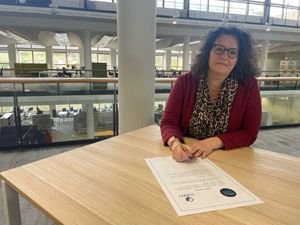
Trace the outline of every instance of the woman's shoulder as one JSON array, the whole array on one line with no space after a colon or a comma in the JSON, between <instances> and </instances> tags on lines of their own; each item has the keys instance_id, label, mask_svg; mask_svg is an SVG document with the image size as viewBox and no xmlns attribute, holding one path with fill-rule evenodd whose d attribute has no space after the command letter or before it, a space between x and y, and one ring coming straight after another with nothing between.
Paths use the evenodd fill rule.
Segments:
<instances>
[{"instance_id":1,"label":"woman's shoulder","mask_svg":"<svg viewBox=\"0 0 300 225\"><path fill-rule=\"evenodd\" d=\"M256 78L254 77L247 77L242 83L240 86L241 89L245 91L249 91L253 89L258 89L258 82Z\"/></svg>"},{"instance_id":2,"label":"woman's shoulder","mask_svg":"<svg viewBox=\"0 0 300 225\"><path fill-rule=\"evenodd\" d=\"M243 86L251 86L257 84L258 81L257 81L256 77L249 77L245 78L241 83Z\"/></svg>"},{"instance_id":3,"label":"woman's shoulder","mask_svg":"<svg viewBox=\"0 0 300 225\"><path fill-rule=\"evenodd\" d=\"M191 71L190 71L188 72L187 72L181 75L179 75L177 79L183 82L193 82L197 81L197 78L193 75Z\"/></svg>"}]
</instances>

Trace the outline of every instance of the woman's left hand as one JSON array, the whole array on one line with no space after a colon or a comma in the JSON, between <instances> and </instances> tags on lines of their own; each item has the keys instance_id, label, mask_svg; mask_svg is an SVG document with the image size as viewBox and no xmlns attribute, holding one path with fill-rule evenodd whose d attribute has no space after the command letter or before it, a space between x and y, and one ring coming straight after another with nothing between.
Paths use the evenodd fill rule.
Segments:
<instances>
[{"instance_id":1,"label":"woman's left hand","mask_svg":"<svg viewBox=\"0 0 300 225\"><path fill-rule=\"evenodd\" d=\"M190 150L193 155L193 158L197 158L200 157L203 159L207 157L209 155L215 150L219 149L219 148L223 147L223 143L222 142L219 138L215 137L211 137L213 138L210 138L198 141L191 146L191 150Z\"/></svg>"}]
</instances>

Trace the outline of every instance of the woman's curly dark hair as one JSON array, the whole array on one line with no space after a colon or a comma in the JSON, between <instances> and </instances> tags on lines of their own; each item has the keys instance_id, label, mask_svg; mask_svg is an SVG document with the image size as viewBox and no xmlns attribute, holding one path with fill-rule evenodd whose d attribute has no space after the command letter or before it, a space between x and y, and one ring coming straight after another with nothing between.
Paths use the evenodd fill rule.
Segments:
<instances>
[{"instance_id":1,"label":"woman's curly dark hair","mask_svg":"<svg viewBox=\"0 0 300 225\"><path fill-rule=\"evenodd\" d=\"M204 44L202 46L199 53L196 57L195 61L191 68L192 74L197 77L206 76L209 66L209 58L211 50L213 47L217 38L218 38L222 35L229 35L234 37L237 39L239 48L238 60L237 63L231 72L232 76L237 79L239 83L243 83L248 77L254 77L259 74L259 70L257 66L257 53L254 47L254 41L249 33L235 27L221 27L211 32L210 31Z\"/></svg>"}]
</instances>

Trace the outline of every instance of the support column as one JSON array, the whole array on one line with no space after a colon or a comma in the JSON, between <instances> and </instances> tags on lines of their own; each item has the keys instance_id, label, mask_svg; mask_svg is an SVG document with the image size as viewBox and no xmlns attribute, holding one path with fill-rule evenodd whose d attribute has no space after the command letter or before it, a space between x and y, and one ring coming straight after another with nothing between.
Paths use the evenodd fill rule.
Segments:
<instances>
[{"instance_id":1,"label":"support column","mask_svg":"<svg viewBox=\"0 0 300 225\"><path fill-rule=\"evenodd\" d=\"M80 66L83 66L84 64L85 58L84 54L84 50L83 46L81 46L79 47L80 61Z\"/></svg>"},{"instance_id":2,"label":"support column","mask_svg":"<svg viewBox=\"0 0 300 225\"><path fill-rule=\"evenodd\" d=\"M46 60L48 69L55 69L57 68L53 68L53 63L52 50L52 46L46 46Z\"/></svg>"},{"instance_id":3,"label":"support column","mask_svg":"<svg viewBox=\"0 0 300 225\"><path fill-rule=\"evenodd\" d=\"M269 40L264 40L262 47L261 54L261 66L260 66L262 71L265 71L266 71L267 67L268 51ZM265 76L265 72L263 72L262 75L263 76Z\"/></svg>"},{"instance_id":4,"label":"support column","mask_svg":"<svg viewBox=\"0 0 300 225\"><path fill-rule=\"evenodd\" d=\"M16 57L16 51L15 44L9 44L8 47L9 63L10 68L12 69L14 68L14 64L17 62ZM10 76L14 76L15 75L15 71L10 70L12 71L10 71Z\"/></svg>"},{"instance_id":5,"label":"support column","mask_svg":"<svg viewBox=\"0 0 300 225\"><path fill-rule=\"evenodd\" d=\"M83 33L83 38L82 43L83 41L84 62L81 62L85 67L86 70L90 70L92 69L91 54L91 32L87 30L86 29ZM93 74L89 71L85 72L85 74L86 77L91 77L92 75Z\"/></svg>"},{"instance_id":6,"label":"support column","mask_svg":"<svg viewBox=\"0 0 300 225\"><path fill-rule=\"evenodd\" d=\"M150 125L154 123L154 84L155 72L156 26L156 0L127 0L127 1L117 1L117 23L118 41L119 81L119 131L122 133Z\"/></svg>"},{"instance_id":7,"label":"support column","mask_svg":"<svg viewBox=\"0 0 300 225\"><path fill-rule=\"evenodd\" d=\"M166 51L166 68L165 66L166 70L170 70L171 68L171 51L172 50L168 49Z\"/></svg>"},{"instance_id":8,"label":"support column","mask_svg":"<svg viewBox=\"0 0 300 225\"><path fill-rule=\"evenodd\" d=\"M52 117L53 116L52 113L53 110L56 110L56 105L54 104L50 104L49 107L49 113L51 116Z\"/></svg>"},{"instance_id":9,"label":"support column","mask_svg":"<svg viewBox=\"0 0 300 225\"><path fill-rule=\"evenodd\" d=\"M112 67L117 66L117 61L116 56L117 58L117 53L116 49L112 49L111 47L110 51L111 49L111 69L110 67L111 70L115 68Z\"/></svg>"},{"instance_id":10,"label":"support column","mask_svg":"<svg viewBox=\"0 0 300 225\"><path fill-rule=\"evenodd\" d=\"M182 68L185 72L186 71L190 70L189 59L190 41L190 36L185 36L184 38L183 53L183 63Z\"/></svg>"},{"instance_id":11,"label":"support column","mask_svg":"<svg viewBox=\"0 0 300 225\"><path fill-rule=\"evenodd\" d=\"M83 104L82 107L83 111L86 112L86 116L87 132L87 138L90 139L94 139L94 133L95 129L94 124L94 114L93 103L86 103L88 104Z\"/></svg>"}]
</instances>

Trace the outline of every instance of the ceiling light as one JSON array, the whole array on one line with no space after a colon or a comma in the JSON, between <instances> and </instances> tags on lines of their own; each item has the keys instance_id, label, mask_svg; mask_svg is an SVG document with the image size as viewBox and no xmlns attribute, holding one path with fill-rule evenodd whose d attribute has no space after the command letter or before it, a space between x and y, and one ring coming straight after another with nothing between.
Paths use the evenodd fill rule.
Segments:
<instances>
[{"instance_id":1,"label":"ceiling light","mask_svg":"<svg viewBox=\"0 0 300 225\"><path fill-rule=\"evenodd\" d=\"M266 27L266 31L269 32L271 30L270 23L268 22L265 23Z\"/></svg>"},{"instance_id":2,"label":"ceiling light","mask_svg":"<svg viewBox=\"0 0 300 225\"><path fill-rule=\"evenodd\" d=\"M66 33L55 33L55 36L54 37L57 43L61 46L71 46L70 41L68 37L68 34Z\"/></svg>"},{"instance_id":3,"label":"ceiling light","mask_svg":"<svg viewBox=\"0 0 300 225\"><path fill-rule=\"evenodd\" d=\"M11 39L15 40L17 43L24 44L31 43L28 40L10 31L6 30L4 31L0 30L0 35L5 37Z\"/></svg>"},{"instance_id":4,"label":"ceiling light","mask_svg":"<svg viewBox=\"0 0 300 225\"><path fill-rule=\"evenodd\" d=\"M11 38L12 38L19 43L23 44L27 44L31 42L26 39L12 32L8 31L7 32L8 36Z\"/></svg>"},{"instance_id":5,"label":"ceiling light","mask_svg":"<svg viewBox=\"0 0 300 225\"><path fill-rule=\"evenodd\" d=\"M173 15L172 24L177 24L176 17L174 16Z\"/></svg>"},{"instance_id":6,"label":"ceiling light","mask_svg":"<svg viewBox=\"0 0 300 225\"><path fill-rule=\"evenodd\" d=\"M194 44L201 43L201 41L200 40L196 41L190 42L190 44Z\"/></svg>"},{"instance_id":7,"label":"ceiling light","mask_svg":"<svg viewBox=\"0 0 300 225\"><path fill-rule=\"evenodd\" d=\"M6 37L9 35L5 32L0 30L0 35Z\"/></svg>"},{"instance_id":8,"label":"ceiling light","mask_svg":"<svg viewBox=\"0 0 300 225\"><path fill-rule=\"evenodd\" d=\"M101 48L105 48L108 44L110 42L113 40L115 40L118 38L116 37L105 35L97 42L96 46Z\"/></svg>"}]
</instances>

